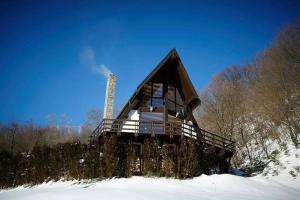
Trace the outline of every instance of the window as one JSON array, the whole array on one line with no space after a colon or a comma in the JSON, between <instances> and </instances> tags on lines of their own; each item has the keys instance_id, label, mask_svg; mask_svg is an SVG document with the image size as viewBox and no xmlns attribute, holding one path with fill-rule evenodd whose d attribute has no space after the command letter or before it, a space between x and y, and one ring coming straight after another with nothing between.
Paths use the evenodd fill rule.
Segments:
<instances>
[{"instance_id":1,"label":"window","mask_svg":"<svg viewBox=\"0 0 300 200\"><path fill-rule=\"evenodd\" d=\"M175 90L176 91L174 87L170 86L168 86L168 99L176 101L175 100L175 92L176 94Z\"/></svg>"},{"instance_id":2,"label":"window","mask_svg":"<svg viewBox=\"0 0 300 200\"><path fill-rule=\"evenodd\" d=\"M168 86L168 108L170 112L171 113L177 117L183 116L184 114L184 110L183 101L181 96L179 92L176 88L172 86Z\"/></svg>"},{"instance_id":3,"label":"window","mask_svg":"<svg viewBox=\"0 0 300 200\"><path fill-rule=\"evenodd\" d=\"M180 94L176 88L176 102L178 105L182 105L183 107L183 101Z\"/></svg>"},{"instance_id":4,"label":"window","mask_svg":"<svg viewBox=\"0 0 300 200\"><path fill-rule=\"evenodd\" d=\"M152 134L150 133L158 134L162 134L164 133L163 120L163 113L153 112L141 112L140 115L139 128L139 132L145 134Z\"/></svg>"},{"instance_id":5,"label":"window","mask_svg":"<svg viewBox=\"0 0 300 200\"><path fill-rule=\"evenodd\" d=\"M142 103L143 106L150 107L162 107L164 102L163 99L163 84L161 83L157 83L149 82L149 83L145 85L144 89L144 93Z\"/></svg>"},{"instance_id":6,"label":"window","mask_svg":"<svg viewBox=\"0 0 300 200\"><path fill-rule=\"evenodd\" d=\"M153 87L152 96L154 98L163 98L163 84L161 83L153 83L152 86Z\"/></svg>"}]
</instances>

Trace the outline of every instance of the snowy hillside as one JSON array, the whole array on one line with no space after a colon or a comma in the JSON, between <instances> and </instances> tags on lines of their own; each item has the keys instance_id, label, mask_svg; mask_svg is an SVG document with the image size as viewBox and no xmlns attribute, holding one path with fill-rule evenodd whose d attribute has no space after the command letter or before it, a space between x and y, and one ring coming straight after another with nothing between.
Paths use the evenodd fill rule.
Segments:
<instances>
[{"instance_id":1,"label":"snowy hillside","mask_svg":"<svg viewBox=\"0 0 300 200\"><path fill-rule=\"evenodd\" d=\"M268 179L276 181L289 186L292 187L300 188L300 148L297 149L292 143L288 143L288 144L280 147L276 146L278 147L273 151L273 153L271 161L268 165L264 170L262 174L261 174L256 177L264 177Z\"/></svg>"}]
</instances>

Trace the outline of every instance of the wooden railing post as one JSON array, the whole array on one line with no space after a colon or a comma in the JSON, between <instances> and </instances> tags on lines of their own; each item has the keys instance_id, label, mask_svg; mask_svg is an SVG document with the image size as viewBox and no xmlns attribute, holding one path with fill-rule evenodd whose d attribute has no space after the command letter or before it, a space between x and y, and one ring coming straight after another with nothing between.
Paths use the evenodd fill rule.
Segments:
<instances>
[{"instance_id":1,"label":"wooden railing post","mask_svg":"<svg viewBox=\"0 0 300 200\"><path fill-rule=\"evenodd\" d=\"M138 132L139 128L138 121L135 121L135 125L134 136L137 137L138 136Z\"/></svg>"},{"instance_id":2,"label":"wooden railing post","mask_svg":"<svg viewBox=\"0 0 300 200\"><path fill-rule=\"evenodd\" d=\"M154 137L155 135L153 131L153 122L152 120L150 124L151 130L151 137Z\"/></svg>"},{"instance_id":3,"label":"wooden railing post","mask_svg":"<svg viewBox=\"0 0 300 200\"><path fill-rule=\"evenodd\" d=\"M121 125L122 121L118 121L117 124L117 135L120 136L121 134L121 128L122 126Z\"/></svg>"},{"instance_id":4,"label":"wooden railing post","mask_svg":"<svg viewBox=\"0 0 300 200\"><path fill-rule=\"evenodd\" d=\"M168 126L170 134L170 138L172 139L174 134L174 130L176 130L176 126L175 128L173 123L172 125L171 123L169 124L168 122Z\"/></svg>"}]
</instances>

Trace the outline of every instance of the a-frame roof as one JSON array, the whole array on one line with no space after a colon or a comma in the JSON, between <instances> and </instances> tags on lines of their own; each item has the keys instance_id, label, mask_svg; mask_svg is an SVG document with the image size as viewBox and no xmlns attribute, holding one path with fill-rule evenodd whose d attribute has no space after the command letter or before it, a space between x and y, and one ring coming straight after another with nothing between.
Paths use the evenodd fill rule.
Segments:
<instances>
[{"instance_id":1,"label":"a-frame roof","mask_svg":"<svg viewBox=\"0 0 300 200\"><path fill-rule=\"evenodd\" d=\"M131 106L138 95L143 88L148 82L152 80L152 78L156 76L158 72L167 67L171 62L172 64L172 68L168 70L176 70L175 66L176 68L177 66L178 74L180 79L180 83L182 87L182 91L184 96L187 107L192 110L198 106L201 102L195 89L185 69L177 52L175 48L173 48L164 58L154 69L139 85L134 93L119 114L117 118L122 118L126 116L131 109Z\"/></svg>"}]
</instances>

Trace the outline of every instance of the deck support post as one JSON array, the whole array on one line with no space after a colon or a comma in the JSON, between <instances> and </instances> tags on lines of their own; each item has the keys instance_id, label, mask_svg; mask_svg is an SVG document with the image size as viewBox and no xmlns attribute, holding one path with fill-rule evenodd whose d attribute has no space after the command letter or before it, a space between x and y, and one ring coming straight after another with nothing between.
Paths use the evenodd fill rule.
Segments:
<instances>
[{"instance_id":1,"label":"deck support post","mask_svg":"<svg viewBox=\"0 0 300 200\"><path fill-rule=\"evenodd\" d=\"M151 137L154 138L155 136L155 134L153 130L153 122L151 122Z\"/></svg>"}]
</instances>

